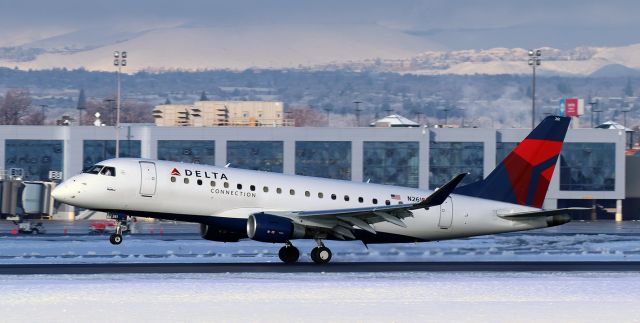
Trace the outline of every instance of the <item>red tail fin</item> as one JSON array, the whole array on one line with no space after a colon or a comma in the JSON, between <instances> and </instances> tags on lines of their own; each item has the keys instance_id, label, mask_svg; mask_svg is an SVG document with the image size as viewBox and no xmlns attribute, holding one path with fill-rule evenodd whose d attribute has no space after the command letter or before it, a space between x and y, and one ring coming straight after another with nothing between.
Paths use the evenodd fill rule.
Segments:
<instances>
[{"instance_id":1,"label":"red tail fin","mask_svg":"<svg viewBox=\"0 0 640 323\"><path fill-rule=\"evenodd\" d=\"M487 178L481 181L467 185L456 190L455 193L541 208L544 201L569 124L571 118L551 116L544 119L496 168Z\"/></svg>"}]
</instances>

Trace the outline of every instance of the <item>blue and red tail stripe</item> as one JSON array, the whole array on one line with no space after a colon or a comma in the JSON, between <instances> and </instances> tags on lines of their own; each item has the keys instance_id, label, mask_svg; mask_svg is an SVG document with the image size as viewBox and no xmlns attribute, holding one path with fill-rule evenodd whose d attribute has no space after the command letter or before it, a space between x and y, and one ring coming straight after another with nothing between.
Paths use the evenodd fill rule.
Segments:
<instances>
[{"instance_id":1,"label":"blue and red tail stripe","mask_svg":"<svg viewBox=\"0 0 640 323\"><path fill-rule=\"evenodd\" d=\"M454 193L523 205L541 208L559 156L570 121L568 117L549 116L542 121L496 168L486 179L458 188Z\"/></svg>"}]
</instances>

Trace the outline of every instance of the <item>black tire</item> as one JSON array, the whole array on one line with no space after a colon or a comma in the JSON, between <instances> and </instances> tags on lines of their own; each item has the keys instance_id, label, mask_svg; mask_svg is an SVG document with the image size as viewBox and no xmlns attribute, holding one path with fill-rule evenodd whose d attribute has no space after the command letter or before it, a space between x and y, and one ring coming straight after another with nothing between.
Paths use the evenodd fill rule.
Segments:
<instances>
[{"instance_id":1,"label":"black tire","mask_svg":"<svg viewBox=\"0 0 640 323\"><path fill-rule=\"evenodd\" d=\"M315 247L311 252L311 257L313 261L317 264L324 264L329 263L332 257L332 253L329 248L323 247Z\"/></svg>"},{"instance_id":2,"label":"black tire","mask_svg":"<svg viewBox=\"0 0 640 323\"><path fill-rule=\"evenodd\" d=\"M298 261L300 255L299 251L296 247L292 246L283 246L279 251L279 257L282 262L287 263L294 263Z\"/></svg>"},{"instance_id":3,"label":"black tire","mask_svg":"<svg viewBox=\"0 0 640 323\"><path fill-rule=\"evenodd\" d=\"M118 234L111 234L110 237L110 243L114 245L118 245L122 243L123 239L122 235Z\"/></svg>"}]
</instances>

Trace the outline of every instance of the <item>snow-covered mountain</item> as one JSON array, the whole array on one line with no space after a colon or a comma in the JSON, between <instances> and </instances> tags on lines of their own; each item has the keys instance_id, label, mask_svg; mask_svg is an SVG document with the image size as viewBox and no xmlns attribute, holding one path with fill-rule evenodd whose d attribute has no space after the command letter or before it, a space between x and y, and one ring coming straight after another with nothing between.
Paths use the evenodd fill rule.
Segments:
<instances>
[{"instance_id":1,"label":"snow-covered mountain","mask_svg":"<svg viewBox=\"0 0 640 323\"><path fill-rule=\"evenodd\" d=\"M447 51L443 45L423 37L381 24L341 24L329 25L309 24L249 24L245 26L215 26L182 24L147 27L122 32L97 29L59 31L24 42L0 43L0 66L21 69L78 68L113 71L112 51L125 49L130 53L126 72L173 70L231 69L240 70L251 68L294 68L367 70L428 75L453 74L529 74L531 70L527 63L527 50L522 48L495 48L483 50L469 50ZM542 64L538 70L541 74L576 76L637 76L640 72L640 44L621 47L580 47L572 49L543 48Z\"/></svg>"},{"instance_id":2,"label":"snow-covered mountain","mask_svg":"<svg viewBox=\"0 0 640 323\"><path fill-rule=\"evenodd\" d=\"M528 50L521 48L494 48L485 50L437 51L427 51L409 58L399 59L370 59L357 62L353 61L326 66L328 68L335 68L357 70L368 70L426 75L436 75L451 74L458 75L481 74L493 75L502 74L531 74L531 68L528 64ZM564 50L552 48L541 48L542 54L542 64L536 69L539 73L547 75L582 76L640 76L640 43L631 46L609 48L601 47L580 47L568 50Z\"/></svg>"},{"instance_id":3,"label":"snow-covered mountain","mask_svg":"<svg viewBox=\"0 0 640 323\"><path fill-rule=\"evenodd\" d=\"M315 25L311 24L291 25L271 25L267 26L251 25L240 27L181 26L152 29L131 33L112 35L95 35L101 39L88 38L86 33L75 32L12 47L0 47L0 66L37 69L56 68L85 68L91 70L113 70L112 51L125 49L129 54L127 71L181 69L186 70L209 69L286 68L323 65L335 62L359 61L374 57L380 57L396 59L408 57L429 49L442 48L423 38L379 25Z\"/></svg>"}]
</instances>

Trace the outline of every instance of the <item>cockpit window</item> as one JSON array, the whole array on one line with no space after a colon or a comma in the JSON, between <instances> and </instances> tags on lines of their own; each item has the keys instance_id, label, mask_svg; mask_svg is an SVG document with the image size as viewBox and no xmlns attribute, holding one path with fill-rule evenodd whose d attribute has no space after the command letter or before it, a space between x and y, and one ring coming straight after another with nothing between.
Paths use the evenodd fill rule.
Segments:
<instances>
[{"instance_id":1,"label":"cockpit window","mask_svg":"<svg viewBox=\"0 0 640 323\"><path fill-rule=\"evenodd\" d=\"M99 174L102 169L105 166L101 165L95 165L86 169L85 169L84 173L95 174Z\"/></svg>"},{"instance_id":2,"label":"cockpit window","mask_svg":"<svg viewBox=\"0 0 640 323\"><path fill-rule=\"evenodd\" d=\"M115 168L113 167L111 167L105 166L100 173L101 175L110 176L116 176Z\"/></svg>"}]
</instances>

